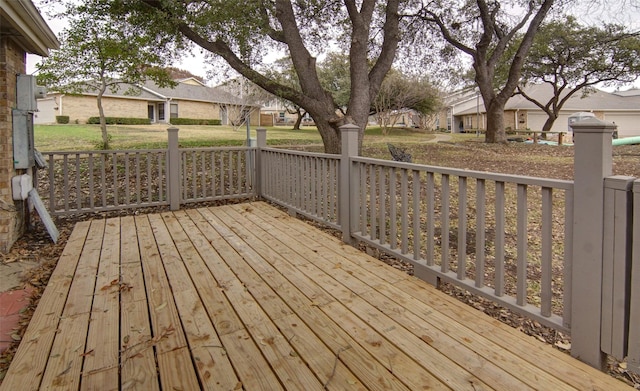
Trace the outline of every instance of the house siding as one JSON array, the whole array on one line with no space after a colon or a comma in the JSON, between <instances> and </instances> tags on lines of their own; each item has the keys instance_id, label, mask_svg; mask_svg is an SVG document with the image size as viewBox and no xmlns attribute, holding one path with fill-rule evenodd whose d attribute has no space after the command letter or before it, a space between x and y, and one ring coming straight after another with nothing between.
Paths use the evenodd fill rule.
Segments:
<instances>
[{"instance_id":1,"label":"house siding","mask_svg":"<svg viewBox=\"0 0 640 391\"><path fill-rule=\"evenodd\" d=\"M89 118L99 116L99 112L97 106L97 98L94 96L84 96L64 95L58 101L62 108L62 115L69 116L71 123L86 123ZM148 118L148 104L147 100L119 98L103 97L102 100L105 116L110 117L144 118Z\"/></svg>"},{"instance_id":2,"label":"house siding","mask_svg":"<svg viewBox=\"0 0 640 391\"><path fill-rule=\"evenodd\" d=\"M16 106L16 74L26 72L25 58L27 53L12 40L3 36L0 40L0 252L7 253L15 241L21 236L25 229L26 203L21 201L15 202L12 196L11 178L18 174L26 173L26 170L15 171L13 161L13 141L12 108Z\"/></svg>"},{"instance_id":3,"label":"house siding","mask_svg":"<svg viewBox=\"0 0 640 391\"><path fill-rule=\"evenodd\" d=\"M220 119L220 109L218 105L207 102L199 102L180 100L175 100L175 99L170 102L178 104L178 118L203 119Z\"/></svg>"}]
</instances>

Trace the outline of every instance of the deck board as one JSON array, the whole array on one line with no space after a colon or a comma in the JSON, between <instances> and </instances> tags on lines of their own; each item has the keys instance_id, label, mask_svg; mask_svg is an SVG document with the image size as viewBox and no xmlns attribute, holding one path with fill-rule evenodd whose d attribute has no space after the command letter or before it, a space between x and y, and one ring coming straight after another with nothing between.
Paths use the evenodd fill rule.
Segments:
<instances>
[{"instance_id":1,"label":"deck board","mask_svg":"<svg viewBox=\"0 0 640 391\"><path fill-rule=\"evenodd\" d=\"M449 297L423 282L381 262L327 234L262 202L257 202L77 223L2 384L0 391L49 389L152 390L419 390L511 390L515 389L594 390L632 389L614 379Z\"/></svg>"}]
</instances>

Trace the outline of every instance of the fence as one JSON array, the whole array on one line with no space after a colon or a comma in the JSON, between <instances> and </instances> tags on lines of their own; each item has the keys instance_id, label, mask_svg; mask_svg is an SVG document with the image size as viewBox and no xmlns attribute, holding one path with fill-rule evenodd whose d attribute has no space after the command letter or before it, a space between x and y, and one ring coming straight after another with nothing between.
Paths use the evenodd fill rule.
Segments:
<instances>
[{"instance_id":1,"label":"fence","mask_svg":"<svg viewBox=\"0 0 640 391\"><path fill-rule=\"evenodd\" d=\"M358 128L350 125L342 126L342 156L266 148L266 130L258 129L257 148L178 148L177 129L170 128L168 150L60 152L48 153L49 181L41 181L49 195L50 211L55 214L161 205L176 209L183 203L243 197L262 197L342 231L344 242L360 241L412 264L415 275L431 283L449 282L552 327L572 334L572 355L594 366L603 367L604 352L620 359L627 357L629 368L640 372L640 179L612 176L611 134L616 126L596 120L585 120L575 125L575 173L573 182L444 168L358 157Z\"/></svg>"},{"instance_id":2,"label":"fence","mask_svg":"<svg viewBox=\"0 0 640 391\"><path fill-rule=\"evenodd\" d=\"M255 157L255 148L237 147L203 148L178 148L178 128L169 128L169 145L167 149L107 151L45 152L48 169L39 175L39 190L49 204L49 212L56 215L111 211L132 208L170 206L174 209L186 203L251 197L255 195L252 162Z\"/></svg>"}]
</instances>

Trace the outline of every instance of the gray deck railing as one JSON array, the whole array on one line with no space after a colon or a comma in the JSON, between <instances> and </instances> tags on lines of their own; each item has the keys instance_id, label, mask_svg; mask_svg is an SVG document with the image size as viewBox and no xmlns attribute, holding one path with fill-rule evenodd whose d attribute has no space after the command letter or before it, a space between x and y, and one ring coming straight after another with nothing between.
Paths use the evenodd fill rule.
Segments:
<instances>
[{"instance_id":1,"label":"gray deck railing","mask_svg":"<svg viewBox=\"0 0 640 391\"><path fill-rule=\"evenodd\" d=\"M640 275L640 244L633 244L634 269L631 265L632 228L636 243L640 243L640 196L636 194L635 218L630 217L633 209L629 188L632 178L612 177L612 155L611 138L615 125L596 120L587 120L574 127L575 143L574 182L477 172L386 161L357 156L357 128L351 125L342 126L342 153L339 164L337 225L345 242L361 241L414 265L415 275L435 284L443 280L490 299L547 325L572 334L572 355L593 366L603 368L605 352L623 360L628 355L630 368L638 370L640 359ZM289 158L278 152L278 164L266 156L275 152L266 148L264 130L258 130L258 158L261 181L274 180L289 198L307 194L307 183L315 183L315 189L323 187L324 175L313 177L298 166L302 178L290 175L291 165L301 164L299 158ZM313 212L315 205L302 202L293 207L322 221L321 214ZM305 159L313 159L313 155L303 154ZM640 184L635 183L636 189L640 194Z\"/></svg>"},{"instance_id":2,"label":"gray deck railing","mask_svg":"<svg viewBox=\"0 0 640 391\"><path fill-rule=\"evenodd\" d=\"M167 150L155 149L150 150L90 151L66 152L45 152L48 168L40 173L48 176L39 180L39 190L48 202L50 213L57 215L91 212L168 205L166 189Z\"/></svg>"},{"instance_id":3,"label":"gray deck railing","mask_svg":"<svg viewBox=\"0 0 640 391\"><path fill-rule=\"evenodd\" d=\"M284 206L297 213L326 224L335 228L339 228L338 213L338 187L340 157L336 155L302 152L270 148L262 148L261 153L261 175L262 180L261 195L264 198Z\"/></svg>"},{"instance_id":4,"label":"gray deck railing","mask_svg":"<svg viewBox=\"0 0 640 391\"><path fill-rule=\"evenodd\" d=\"M253 160L255 156L255 148L239 147L197 148L178 148L178 128L169 128L168 149L136 150L53 152L45 153L48 166L47 171L41 171L38 183L38 189L49 206L49 212L55 215L101 212L135 208L166 206L177 209L180 204L227 199L248 198L255 196Z\"/></svg>"},{"instance_id":5,"label":"gray deck railing","mask_svg":"<svg viewBox=\"0 0 640 391\"><path fill-rule=\"evenodd\" d=\"M181 158L181 203L187 203L249 197L253 195L252 179L253 173L251 162L255 153L255 149L248 149L244 147L222 147L218 148L180 148Z\"/></svg>"},{"instance_id":6,"label":"gray deck railing","mask_svg":"<svg viewBox=\"0 0 640 391\"><path fill-rule=\"evenodd\" d=\"M345 243L360 241L414 265L414 275L434 284L447 281L557 329L572 333L571 354L596 367L602 367L605 352L621 359L628 357L629 368L640 372L640 252L640 182L628 177L612 177L611 133L616 126L596 120L586 120L574 125L575 173L573 182L444 168L358 157L358 128L351 125L342 126L342 156L289 151L266 147L266 130L258 129L258 148L178 148L177 129L170 127L168 150L48 152L48 181L40 180L39 189L49 197L50 212L55 214L78 213L161 205L176 209L183 203L218 199L259 196L280 204L293 211L341 230Z\"/></svg>"},{"instance_id":7,"label":"gray deck railing","mask_svg":"<svg viewBox=\"0 0 640 391\"><path fill-rule=\"evenodd\" d=\"M442 280L462 287L471 292L488 298L512 310L522 313L541 323L563 331L568 331L571 292L563 291L563 270L570 269L571 219L573 182L487 173L356 157L352 159L357 206L352 206L352 236L414 265L416 275L435 284Z\"/></svg>"}]
</instances>

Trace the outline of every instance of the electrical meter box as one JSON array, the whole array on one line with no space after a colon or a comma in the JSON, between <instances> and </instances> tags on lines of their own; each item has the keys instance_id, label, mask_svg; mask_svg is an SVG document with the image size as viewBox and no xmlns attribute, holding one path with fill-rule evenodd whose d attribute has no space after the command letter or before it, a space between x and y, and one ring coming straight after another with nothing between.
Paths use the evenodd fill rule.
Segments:
<instances>
[{"instance_id":1,"label":"electrical meter box","mask_svg":"<svg viewBox=\"0 0 640 391\"><path fill-rule=\"evenodd\" d=\"M34 152L33 112L15 109L12 111L13 127L13 144L14 166L15 169L27 169L33 166L35 161Z\"/></svg>"},{"instance_id":2,"label":"electrical meter box","mask_svg":"<svg viewBox=\"0 0 640 391\"><path fill-rule=\"evenodd\" d=\"M36 85L36 78L32 75L18 74L16 77L16 107L12 110L13 128L13 142L14 164L15 169L27 169L34 166L35 158L34 133L33 124L34 112L37 111L37 99L46 97L46 89Z\"/></svg>"},{"instance_id":3,"label":"electrical meter box","mask_svg":"<svg viewBox=\"0 0 640 391\"><path fill-rule=\"evenodd\" d=\"M16 95L16 109L33 112L37 111L37 103L36 99L46 97L46 88L36 85L36 79L34 75L17 74Z\"/></svg>"}]
</instances>

